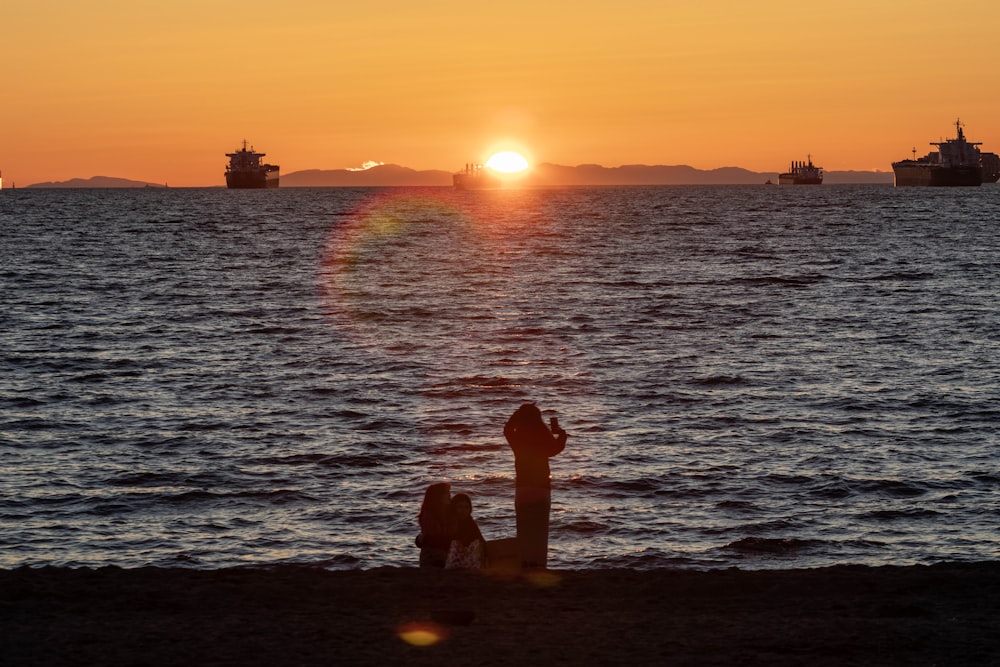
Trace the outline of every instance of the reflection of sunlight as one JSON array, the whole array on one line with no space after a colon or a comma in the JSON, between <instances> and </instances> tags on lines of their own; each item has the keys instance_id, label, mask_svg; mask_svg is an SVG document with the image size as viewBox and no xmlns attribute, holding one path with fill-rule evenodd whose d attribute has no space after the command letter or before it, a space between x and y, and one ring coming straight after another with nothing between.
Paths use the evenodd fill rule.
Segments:
<instances>
[{"instance_id":1,"label":"reflection of sunlight","mask_svg":"<svg viewBox=\"0 0 1000 667\"><path fill-rule=\"evenodd\" d=\"M529 572L526 576L526 579L532 584L540 588L553 588L561 583L561 577L552 572L546 571Z\"/></svg>"},{"instance_id":2,"label":"reflection of sunlight","mask_svg":"<svg viewBox=\"0 0 1000 667\"><path fill-rule=\"evenodd\" d=\"M445 256L455 253L472 254L466 235L475 233L471 215L447 197L424 194L393 193L378 195L364 202L331 229L322 268L326 303L340 330L356 334L383 349L399 348L409 350L427 336L412 336L428 329L423 318L417 328L411 315L413 309L437 307L439 303L449 303L452 299L440 297L468 284L470 278L460 263L443 261L437 250L446 248Z\"/></svg>"},{"instance_id":3,"label":"reflection of sunlight","mask_svg":"<svg viewBox=\"0 0 1000 667\"><path fill-rule=\"evenodd\" d=\"M433 623L427 622L412 622L401 625L398 629L398 634L401 639L407 643L414 646L431 646L446 638L446 631L441 627Z\"/></svg>"},{"instance_id":4,"label":"reflection of sunlight","mask_svg":"<svg viewBox=\"0 0 1000 667\"><path fill-rule=\"evenodd\" d=\"M466 197L443 188L439 191L398 189L377 190L331 221L319 271L324 311L337 337L348 339L348 345L405 377L402 381L409 389L423 390L422 394L407 392L408 415L420 427L427 452L453 451L458 441L467 446L461 456L475 458L478 474L500 474L482 448L497 447L495 424L523 398L530 397L569 415L568 401L572 401L576 424L597 424L606 410L589 399L597 389L597 379L588 366L588 355L576 348L563 323L574 314L559 309L551 319L541 314L549 304L535 301L534 273L524 275L519 266L550 265L544 261L547 244L536 244L532 239L549 233L548 212L534 195L502 194L497 199ZM589 450L575 450L562 455L567 466L594 454ZM454 412L457 400L471 408L458 422ZM548 281L548 270L538 272Z\"/></svg>"}]
</instances>

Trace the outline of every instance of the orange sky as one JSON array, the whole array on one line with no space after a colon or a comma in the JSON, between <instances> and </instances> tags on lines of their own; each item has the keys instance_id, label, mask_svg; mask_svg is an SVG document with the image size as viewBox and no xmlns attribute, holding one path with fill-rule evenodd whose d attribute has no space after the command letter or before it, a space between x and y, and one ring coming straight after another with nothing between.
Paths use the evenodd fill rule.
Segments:
<instances>
[{"instance_id":1,"label":"orange sky","mask_svg":"<svg viewBox=\"0 0 1000 667\"><path fill-rule=\"evenodd\" d=\"M995 0L885 0L790 1L536 0L374 0L353 4L323 0L176 0L154 3L135 0L12 0L0 14L0 163L5 185L104 175L184 186L223 185L226 157L245 137L286 173L303 169L356 167L368 160L452 171L499 148L519 148L534 161L564 164L687 164L703 169L734 165L758 171L779 171L809 153L825 169L891 170L890 162L954 133L953 123L960 115L970 139L1000 153L1000 3Z\"/></svg>"}]
</instances>

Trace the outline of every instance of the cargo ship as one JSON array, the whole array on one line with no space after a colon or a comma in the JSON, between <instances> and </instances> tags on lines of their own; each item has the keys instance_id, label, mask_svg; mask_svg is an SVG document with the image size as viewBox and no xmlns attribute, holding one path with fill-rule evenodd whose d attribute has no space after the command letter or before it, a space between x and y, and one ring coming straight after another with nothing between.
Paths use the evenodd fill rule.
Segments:
<instances>
[{"instance_id":1,"label":"cargo ship","mask_svg":"<svg viewBox=\"0 0 1000 667\"><path fill-rule=\"evenodd\" d=\"M892 163L896 186L980 186L984 181L983 153L978 149L982 142L969 142L965 137L960 120L956 120L957 137L940 142L929 142L939 149L919 158L916 157L916 149L913 150L913 158ZM994 173L1000 176L997 163L992 163L991 153L987 153L988 172L985 177L992 178Z\"/></svg>"},{"instance_id":2,"label":"cargo ship","mask_svg":"<svg viewBox=\"0 0 1000 667\"><path fill-rule=\"evenodd\" d=\"M453 174L453 184L456 189L465 190L499 188L503 185L500 179L491 171L481 164L467 163L464 170Z\"/></svg>"},{"instance_id":3,"label":"cargo ship","mask_svg":"<svg viewBox=\"0 0 1000 667\"><path fill-rule=\"evenodd\" d=\"M227 165L225 175L227 187L231 189L254 189L275 188L279 187L279 166L261 163L261 159L266 153L256 153L251 145L248 151L246 139L244 139L242 149L225 155L231 159L229 165Z\"/></svg>"},{"instance_id":4,"label":"cargo ship","mask_svg":"<svg viewBox=\"0 0 1000 667\"><path fill-rule=\"evenodd\" d=\"M982 183L996 183L1000 178L1000 155L990 152L981 152L981 165L983 170Z\"/></svg>"},{"instance_id":5,"label":"cargo ship","mask_svg":"<svg viewBox=\"0 0 1000 667\"><path fill-rule=\"evenodd\" d=\"M779 174L779 185L817 185L822 184L823 178L823 173L821 168L814 165L811 160L810 154L806 162L794 161L790 164L789 172Z\"/></svg>"}]
</instances>

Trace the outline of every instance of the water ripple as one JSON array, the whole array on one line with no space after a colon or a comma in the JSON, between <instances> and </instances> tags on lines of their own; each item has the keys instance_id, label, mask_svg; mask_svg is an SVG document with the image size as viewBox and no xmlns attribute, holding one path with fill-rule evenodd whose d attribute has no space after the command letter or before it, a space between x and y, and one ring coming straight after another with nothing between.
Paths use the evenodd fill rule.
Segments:
<instances>
[{"instance_id":1,"label":"water ripple","mask_svg":"<svg viewBox=\"0 0 1000 667\"><path fill-rule=\"evenodd\" d=\"M415 564L415 518L425 485L442 479L473 496L476 515L488 538L513 535L513 460L501 427L517 403L533 399L572 433L567 450L553 461L552 564L556 567L812 567L837 563L900 564L995 558L1000 549L995 388L1000 384L1000 324L994 302L1000 259L995 187L964 191L825 185L820 188L690 187L544 190L457 193L445 188L95 191L23 190L0 192L0 334L0 568L27 564L213 567L298 561L332 569Z\"/></svg>"}]
</instances>

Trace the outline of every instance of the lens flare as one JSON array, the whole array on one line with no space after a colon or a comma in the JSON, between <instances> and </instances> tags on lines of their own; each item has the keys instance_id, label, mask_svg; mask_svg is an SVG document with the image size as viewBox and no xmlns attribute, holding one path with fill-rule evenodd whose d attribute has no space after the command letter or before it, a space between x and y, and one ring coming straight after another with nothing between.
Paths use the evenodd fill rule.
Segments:
<instances>
[{"instance_id":1,"label":"lens flare","mask_svg":"<svg viewBox=\"0 0 1000 667\"><path fill-rule=\"evenodd\" d=\"M561 583L561 577L553 572L547 571L531 572L525 575L526 580L538 588L553 588L557 586Z\"/></svg>"},{"instance_id":2,"label":"lens flare","mask_svg":"<svg viewBox=\"0 0 1000 667\"><path fill-rule=\"evenodd\" d=\"M518 267L545 260L547 246L532 240L552 233L544 217L540 221L535 194L510 191L474 197L445 188L425 189L390 189L355 195L329 221L327 238L317 264L317 289L332 344L316 354L335 354L342 348L349 358L369 359L382 367L376 381L389 383L389 373L406 373L403 385L421 392L409 404L408 420L419 426L421 446L438 455L456 448L454 431L440 428L456 400L483 395L518 395L557 376L562 392L572 392L578 400L596 390L594 375L586 366L587 356L578 351L562 327L538 322L542 305L534 302L533 274ZM469 416L471 447L480 445L480 426L495 417L482 414ZM371 429L370 414L361 412L348 418Z\"/></svg>"},{"instance_id":3,"label":"lens flare","mask_svg":"<svg viewBox=\"0 0 1000 667\"><path fill-rule=\"evenodd\" d=\"M447 631L442 627L434 623L428 622L411 622L400 625L397 629L398 636L405 642L413 646L422 647L431 646L447 638Z\"/></svg>"},{"instance_id":4,"label":"lens flare","mask_svg":"<svg viewBox=\"0 0 1000 667\"><path fill-rule=\"evenodd\" d=\"M427 290L455 289L468 280L468 276L455 268L429 259L442 243L447 243L458 252L474 243L471 239L476 233L468 213L444 196L393 193L379 195L368 200L340 219L331 229L321 268L321 278L327 311L342 331L360 334L371 343L386 350L396 348L404 350L422 339L421 332L428 329L427 317L413 317L427 298ZM416 321L421 323L420 327L410 326Z\"/></svg>"}]
</instances>

